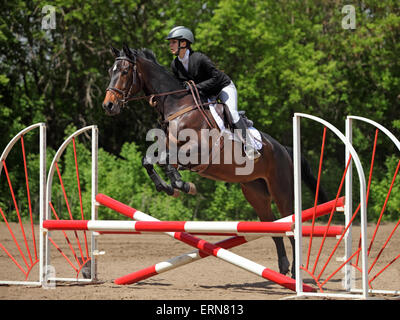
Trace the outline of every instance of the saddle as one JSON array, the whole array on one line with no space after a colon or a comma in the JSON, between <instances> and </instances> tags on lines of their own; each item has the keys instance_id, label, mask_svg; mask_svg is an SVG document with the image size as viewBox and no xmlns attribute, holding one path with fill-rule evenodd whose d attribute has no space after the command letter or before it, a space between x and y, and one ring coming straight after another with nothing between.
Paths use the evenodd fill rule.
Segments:
<instances>
[{"instance_id":1,"label":"saddle","mask_svg":"<svg viewBox=\"0 0 400 320\"><path fill-rule=\"evenodd\" d=\"M221 101L216 97L209 97L205 96L202 92L198 90L193 80L189 80L191 81L185 82L185 86L190 90L195 101L200 111L202 111L203 116L209 124L211 126L210 122L208 121L207 117L204 113L204 109L210 110L210 106L213 105L218 115L223 121L224 127L229 129L233 134L234 130L233 120L231 114L231 113L227 105ZM245 116L245 111L239 111L239 116L243 119L248 129L253 126L253 122ZM217 128L218 128L215 118L213 121Z\"/></svg>"},{"instance_id":2,"label":"saddle","mask_svg":"<svg viewBox=\"0 0 400 320\"><path fill-rule=\"evenodd\" d=\"M208 98L201 95L192 81L188 81L188 89L191 91L195 104L187 107L169 116L163 123L166 127L169 122L185 113L190 112L197 109L201 114L211 129L216 128L222 133L224 129L228 129L232 133L232 137L235 136L234 130L235 128L233 122L231 113L227 105L216 99ZM178 165L178 170L187 169L201 173L206 171L210 165L211 161L207 162L209 163L196 165L193 167ZM246 117L244 111L239 111L239 116L243 119L247 128L253 127L253 122ZM209 155L210 158L213 154L212 149L216 147L222 150L224 147L224 139L221 139L221 135L218 140L219 144L212 146ZM217 120L218 116L220 121Z\"/></svg>"}]
</instances>

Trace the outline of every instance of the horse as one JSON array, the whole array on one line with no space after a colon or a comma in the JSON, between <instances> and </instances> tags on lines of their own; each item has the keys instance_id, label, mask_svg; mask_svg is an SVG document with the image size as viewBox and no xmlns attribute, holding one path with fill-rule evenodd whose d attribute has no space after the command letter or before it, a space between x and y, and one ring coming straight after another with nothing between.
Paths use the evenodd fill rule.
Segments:
<instances>
[{"instance_id":1,"label":"horse","mask_svg":"<svg viewBox=\"0 0 400 320\"><path fill-rule=\"evenodd\" d=\"M142 162L158 191L164 191L171 195L176 195L176 189L191 194L196 194L195 186L189 182L182 181L179 170L191 170L206 178L231 183L239 183L243 194L255 211L260 221L272 221L276 219L271 207L272 201L274 201L282 218L294 213L294 186L292 149L279 143L276 139L260 130L262 146L259 159L249 160L253 169L245 174L239 174L237 170L245 167L235 158L232 162L200 163L195 161L172 163L168 162L169 152L173 143L177 146L178 153L185 154L192 152L198 156L202 152L207 151L209 161L213 152L217 148L224 159L232 159L232 153L236 150L243 151L243 141L233 140L231 144L227 143L229 139L218 139L219 143L209 144L210 138L201 139L201 131L207 129L218 130L209 105L203 103L194 83L182 84L164 67L159 64L153 52L148 49L133 49L124 44L122 51L111 47L111 51L115 58L115 62L109 70L110 82L102 105L107 115L118 115L130 100L147 99L150 105L156 109L162 121L161 128L166 134L167 151L166 162L161 163L171 184L167 184L155 171L154 165L159 164L145 156ZM290 265L282 237L272 237L277 250L279 273L288 274ZM306 160L302 156L302 179L313 193L317 192L316 181ZM198 137L196 145L178 139L176 134L189 129ZM289 237L292 248L293 256L291 275L295 279L295 262L294 237ZM321 186L318 193L319 204L325 202L329 199ZM214 105L218 114L225 119L224 106L216 101ZM144 92L144 96L136 96L140 92ZM175 130L175 135L170 132Z\"/></svg>"}]
</instances>

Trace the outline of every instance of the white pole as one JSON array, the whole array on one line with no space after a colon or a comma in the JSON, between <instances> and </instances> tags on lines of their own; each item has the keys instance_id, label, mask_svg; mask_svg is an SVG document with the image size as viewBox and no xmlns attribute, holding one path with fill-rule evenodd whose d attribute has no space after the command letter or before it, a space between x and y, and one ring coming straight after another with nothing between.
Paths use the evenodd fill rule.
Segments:
<instances>
[{"instance_id":1,"label":"white pole","mask_svg":"<svg viewBox=\"0 0 400 320\"><path fill-rule=\"evenodd\" d=\"M301 295L303 292L301 267L302 261L302 231L302 207L301 184L301 150L300 137L301 133L300 128L300 117L295 114L293 118L293 150L294 172L294 199L295 221L295 255L296 289L297 295Z\"/></svg>"},{"instance_id":2,"label":"white pole","mask_svg":"<svg viewBox=\"0 0 400 320\"><path fill-rule=\"evenodd\" d=\"M39 219L39 260L40 258L39 267L39 281L43 286L44 276L44 271L43 267L44 259L44 234L42 229L43 221L44 217L46 217L46 191L45 193L46 184L46 127L43 122L40 127L40 159L39 196L40 200Z\"/></svg>"},{"instance_id":3,"label":"white pole","mask_svg":"<svg viewBox=\"0 0 400 320\"><path fill-rule=\"evenodd\" d=\"M352 192L353 181L352 166L352 159L350 162L347 173L345 179L345 200L346 198L345 207L345 225L346 227L349 223L353 213ZM350 292L354 285L351 273L352 273L352 268L349 261L344 268L344 289ZM352 225L350 225L344 239L345 241L345 252L344 261L346 261L350 258L352 251ZM348 140L352 145L352 123L351 119L347 118L346 120L345 131ZM345 159L345 167L350 157L350 152L348 147L346 144Z\"/></svg>"},{"instance_id":4,"label":"white pole","mask_svg":"<svg viewBox=\"0 0 400 320\"><path fill-rule=\"evenodd\" d=\"M92 190L91 199L91 220L96 221L98 217L98 208L96 200L96 196L98 192L98 130L97 126L93 126L92 131L92 165L91 192ZM97 249L97 238L94 231L91 234L91 281L97 281L97 259L94 254Z\"/></svg>"}]
</instances>

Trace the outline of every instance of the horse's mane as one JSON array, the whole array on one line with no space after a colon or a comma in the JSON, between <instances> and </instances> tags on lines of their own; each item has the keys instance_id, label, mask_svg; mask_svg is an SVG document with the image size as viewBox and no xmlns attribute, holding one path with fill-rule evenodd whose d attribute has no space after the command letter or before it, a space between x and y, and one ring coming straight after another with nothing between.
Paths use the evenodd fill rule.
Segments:
<instances>
[{"instance_id":1,"label":"horse's mane","mask_svg":"<svg viewBox=\"0 0 400 320\"><path fill-rule=\"evenodd\" d=\"M137 49L136 52L137 55L143 58L145 58L152 61L156 64L160 66L161 66L157 60L156 57L155 53L151 50L147 48L143 48L141 49Z\"/></svg>"},{"instance_id":2,"label":"horse's mane","mask_svg":"<svg viewBox=\"0 0 400 320\"><path fill-rule=\"evenodd\" d=\"M148 60L154 63L164 75L166 75L171 79L168 79L170 84L174 82L174 87L178 87L181 88L182 86L178 80L173 76L173 74L158 62L155 53L151 50L147 48L144 48L140 49L131 49L135 54L136 55L140 57Z\"/></svg>"}]
</instances>

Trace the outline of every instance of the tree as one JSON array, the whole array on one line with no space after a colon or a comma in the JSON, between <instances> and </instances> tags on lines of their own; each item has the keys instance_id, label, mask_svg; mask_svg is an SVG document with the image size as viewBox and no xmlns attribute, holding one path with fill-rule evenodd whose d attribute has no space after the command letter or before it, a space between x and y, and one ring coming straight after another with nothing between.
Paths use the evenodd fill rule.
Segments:
<instances>
[{"instance_id":1,"label":"tree","mask_svg":"<svg viewBox=\"0 0 400 320\"><path fill-rule=\"evenodd\" d=\"M345 117L349 114L362 115L373 119L398 134L400 128L399 103L400 82L399 49L400 12L398 1L390 0L383 1L371 0L354 2L356 29L343 29L342 24L344 3L336 1L322 1L310 0L298 1L248 0L190 1L98 0L94 1L56 0L51 3L55 10L55 29L42 29L42 21L50 13L41 9L48 4L38 0L23 1L17 0L3 3L0 22L0 141L3 146L21 129L35 122L44 121L48 126L47 141L50 149L56 149L61 144L67 127L71 124L78 128L97 123L100 133L100 145L109 156L109 161L124 164L131 152L123 152L125 143L135 142L135 152L143 154L147 147L145 139L147 131L157 125L157 113L143 102L133 102L119 115L113 118L106 116L101 107L109 80L108 69L115 61L109 51L110 46L121 48L124 43L134 48L148 47L156 53L158 61L168 69L172 60L165 37L171 28L178 25L185 25L194 31L196 41L192 48L205 53L232 78L238 89L239 108L245 110L257 128L270 134L285 145L292 145L292 117L294 112L303 112L319 116L343 130ZM204 180L193 174L184 173L186 178L197 182L204 198L183 197L177 208L177 212L183 212L183 208L191 208L193 217L200 217L207 207L207 200L219 194L232 196L240 203L238 188ZM322 129L306 121L302 125L302 142L304 151L316 170ZM331 142L326 147L329 171L324 181L327 189L334 190L338 173L344 167L341 145ZM353 139L361 142L358 151L364 157L369 157L374 135L369 132L364 136L357 128ZM382 162L391 149L383 144L378 156ZM376 170L383 177L385 167ZM221 206L225 197L221 196L217 201ZM110 164L110 171L118 167Z\"/></svg>"}]
</instances>

